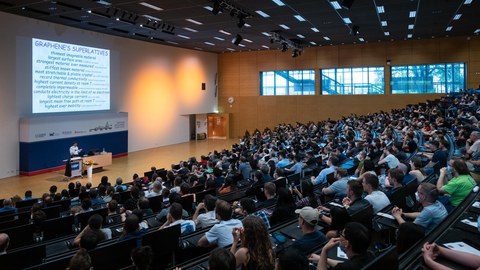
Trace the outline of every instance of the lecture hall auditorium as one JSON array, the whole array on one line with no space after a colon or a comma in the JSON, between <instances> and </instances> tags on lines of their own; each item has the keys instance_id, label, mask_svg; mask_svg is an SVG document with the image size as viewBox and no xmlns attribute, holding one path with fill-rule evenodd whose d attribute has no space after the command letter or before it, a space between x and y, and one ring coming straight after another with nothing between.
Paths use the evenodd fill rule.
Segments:
<instances>
[{"instance_id":1,"label":"lecture hall auditorium","mask_svg":"<svg viewBox=\"0 0 480 270\"><path fill-rule=\"evenodd\" d=\"M244 0L158 1L97 0L29 1L0 0L1 45L0 90L0 122L2 126L0 161L0 264L2 269L201 269L475 269L480 267L480 198L477 191L480 178L480 52L480 0L429 1L413 0L403 4L392 1L314 0L248 1ZM109 109L97 112L34 113L32 90L32 38L109 50ZM30 153L41 169L24 174L23 167L31 164L28 151L23 151L22 123L58 119L69 123L94 118L102 113L129 115L120 151L116 153L117 139L102 138L107 152L114 150L112 164L94 172L92 177L65 178L64 161L71 143L89 136L67 136L67 145ZM226 137L212 138L210 131L221 115ZM91 144L85 150L102 150L102 145Z\"/></svg>"}]
</instances>

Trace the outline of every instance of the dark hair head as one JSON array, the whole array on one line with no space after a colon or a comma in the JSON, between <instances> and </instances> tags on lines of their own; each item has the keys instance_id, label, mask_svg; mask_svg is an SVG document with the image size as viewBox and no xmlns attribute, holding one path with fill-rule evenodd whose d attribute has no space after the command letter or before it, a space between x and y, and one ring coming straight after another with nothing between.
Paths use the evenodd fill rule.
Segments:
<instances>
[{"instance_id":1,"label":"dark hair head","mask_svg":"<svg viewBox=\"0 0 480 270\"><path fill-rule=\"evenodd\" d=\"M95 189L90 189L89 193L89 197L92 199L95 199L97 196L97 190Z\"/></svg>"},{"instance_id":2,"label":"dark hair head","mask_svg":"<svg viewBox=\"0 0 480 270\"><path fill-rule=\"evenodd\" d=\"M364 178L365 184L366 184L371 186L373 190L377 190L379 186L379 180L377 176L373 174L369 173L365 173L367 174L363 175L363 180Z\"/></svg>"},{"instance_id":3,"label":"dark hair head","mask_svg":"<svg viewBox=\"0 0 480 270\"><path fill-rule=\"evenodd\" d=\"M131 233L133 233L138 230L139 226L139 218L134 214L130 214L132 215L127 216L123 227L124 231L126 234Z\"/></svg>"},{"instance_id":4,"label":"dark hair head","mask_svg":"<svg viewBox=\"0 0 480 270\"><path fill-rule=\"evenodd\" d=\"M348 176L348 173L346 169L342 167L337 167L336 169L336 173L341 177L343 178L344 177Z\"/></svg>"},{"instance_id":5,"label":"dark hair head","mask_svg":"<svg viewBox=\"0 0 480 270\"><path fill-rule=\"evenodd\" d=\"M454 157L452 164L452 168L460 175L470 175L470 172L466 163L463 159L455 158Z\"/></svg>"},{"instance_id":6,"label":"dark hair head","mask_svg":"<svg viewBox=\"0 0 480 270\"><path fill-rule=\"evenodd\" d=\"M208 195L205 195L204 200L205 207L207 208L207 211L213 211L215 208L217 200L218 199L210 194L206 194Z\"/></svg>"},{"instance_id":7,"label":"dark hair head","mask_svg":"<svg viewBox=\"0 0 480 270\"><path fill-rule=\"evenodd\" d=\"M375 169L375 165L373 161L369 159L365 159L367 160L364 160L364 171L373 171Z\"/></svg>"},{"instance_id":8,"label":"dark hair head","mask_svg":"<svg viewBox=\"0 0 480 270\"><path fill-rule=\"evenodd\" d=\"M81 206L83 210L87 210L91 208L92 204L91 200L89 199L91 198L86 198L82 200L81 205Z\"/></svg>"},{"instance_id":9,"label":"dark hair head","mask_svg":"<svg viewBox=\"0 0 480 270\"><path fill-rule=\"evenodd\" d=\"M309 268L309 262L307 258L302 252L295 248L289 248L283 253L279 255L278 260L278 265L280 270L288 270L292 269L301 270L308 270Z\"/></svg>"},{"instance_id":10,"label":"dark hair head","mask_svg":"<svg viewBox=\"0 0 480 270\"><path fill-rule=\"evenodd\" d=\"M347 184L349 188L357 198L361 197L363 192L363 187L361 183L359 181L355 180L351 180L347 182Z\"/></svg>"},{"instance_id":11,"label":"dark hair head","mask_svg":"<svg viewBox=\"0 0 480 270\"><path fill-rule=\"evenodd\" d=\"M360 223L356 222L350 222L345 225L344 232L345 239L349 241L349 242L352 247L353 252L358 253L356 254L361 254L366 252L370 244L370 235L368 230L365 226Z\"/></svg>"},{"instance_id":12,"label":"dark hair head","mask_svg":"<svg viewBox=\"0 0 480 270\"><path fill-rule=\"evenodd\" d=\"M143 197L141 197L138 201L138 208L144 210L149 208L149 200L147 198Z\"/></svg>"},{"instance_id":13,"label":"dark hair head","mask_svg":"<svg viewBox=\"0 0 480 270\"><path fill-rule=\"evenodd\" d=\"M189 193L190 192L190 188L191 188L189 184L184 182L180 184L180 190L183 195L185 195Z\"/></svg>"},{"instance_id":14,"label":"dark hair head","mask_svg":"<svg viewBox=\"0 0 480 270\"><path fill-rule=\"evenodd\" d=\"M132 186L130 190L130 194L132 198L134 198L138 199L140 195L140 188L136 186Z\"/></svg>"},{"instance_id":15,"label":"dark hair head","mask_svg":"<svg viewBox=\"0 0 480 270\"><path fill-rule=\"evenodd\" d=\"M100 229L103 222L103 218L102 216L98 214L93 214L88 220L88 224L90 228L90 229L94 230L98 230Z\"/></svg>"},{"instance_id":16,"label":"dark hair head","mask_svg":"<svg viewBox=\"0 0 480 270\"><path fill-rule=\"evenodd\" d=\"M338 165L339 167L340 162L338 157L334 155L331 155L329 159L332 165L337 167Z\"/></svg>"},{"instance_id":17,"label":"dark hair head","mask_svg":"<svg viewBox=\"0 0 480 270\"><path fill-rule=\"evenodd\" d=\"M170 193L169 198L169 200L170 204L177 202L175 203L181 203L182 201L181 195L177 193Z\"/></svg>"},{"instance_id":18,"label":"dark hair head","mask_svg":"<svg viewBox=\"0 0 480 270\"><path fill-rule=\"evenodd\" d=\"M404 176L405 176L402 170L397 168L393 168L388 170L388 174L390 179L394 178L396 182L401 183L402 183Z\"/></svg>"},{"instance_id":19,"label":"dark hair head","mask_svg":"<svg viewBox=\"0 0 480 270\"><path fill-rule=\"evenodd\" d=\"M142 247L137 247L131 251L131 258L134 264L138 270L146 270L150 269L152 263L153 255L153 251L151 247L149 246L140 246Z\"/></svg>"},{"instance_id":20,"label":"dark hair head","mask_svg":"<svg viewBox=\"0 0 480 270\"><path fill-rule=\"evenodd\" d=\"M274 268L274 259L272 247L272 243L269 236L268 231L265 224L262 219L258 217L253 215L249 215L242 221L244 230L241 245L249 250L250 260L258 267L255 269L262 269L262 270Z\"/></svg>"},{"instance_id":21,"label":"dark hair head","mask_svg":"<svg viewBox=\"0 0 480 270\"><path fill-rule=\"evenodd\" d=\"M277 192L277 208L282 206L291 207L295 208L295 203L292 195L289 190L283 187L280 187Z\"/></svg>"},{"instance_id":22,"label":"dark hair head","mask_svg":"<svg viewBox=\"0 0 480 270\"><path fill-rule=\"evenodd\" d=\"M118 203L117 201L112 199L108 204L108 208L111 212L115 212L117 211Z\"/></svg>"},{"instance_id":23,"label":"dark hair head","mask_svg":"<svg viewBox=\"0 0 480 270\"><path fill-rule=\"evenodd\" d=\"M405 252L416 243L425 236L425 228L412 222L404 222L398 227L397 234L397 250L399 255Z\"/></svg>"},{"instance_id":24,"label":"dark hair head","mask_svg":"<svg viewBox=\"0 0 480 270\"><path fill-rule=\"evenodd\" d=\"M429 183L424 182L420 184L421 194L422 192L425 196L426 194L426 201L428 202L432 202L432 203L436 201L439 195L439 192L436 186L430 183Z\"/></svg>"},{"instance_id":25,"label":"dark hair head","mask_svg":"<svg viewBox=\"0 0 480 270\"><path fill-rule=\"evenodd\" d=\"M235 270L236 268L236 260L234 255L229 250L222 248L218 247L211 252L210 255L208 262L208 266L210 270Z\"/></svg>"},{"instance_id":26,"label":"dark hair head","mask_svg":"<svg viewBox=\"0 0 480 270\"><path fill-rule=\"evenodd\" d=\"M57 191L57 186L56 185L52 185L49 190L51 194L55 194Z\"/></svg>"},{"instance_id":27,"label":"dark hair head","mask_svg":"<svg viewBox=\"0 0 480 270\"><path fill-rule=\"evenodd\" d=\"M215 213L219 216L221 220L226 221L231 219L232 213L232 209L231 205L227 202L222 200L218 200L215 209Z\"/></svg>"},{"instance_id":28,"label":"dark hair head","mask_svg":"<svg viewBox=\"0 0 480 270\"><path fill-rule=\"evenodd\" d=\"M251 214L255 212L256 210L255 202L250 198L242 198L239 202L240 204L242 209L248 213L246 214Z\"/></svg>"},{"instance_id":29,"label":"dark hair head","mask_svg":"<svg viewBox=\"0 0 480 270\"><path fill-rule=\"evenodd\" d=\"M276 187L275 183L272 182L268 182L264 184L264 191L271 196L274 196L276 192Z\"/></svg>"},{"instance_id":30,"label":"dark hair head","mask_svg":"<svg viewBox=\"0 0 480 270\"><path fill-rule=\"evenodd\" d=\"M77 252L70 260L68 268L70 270L89 270L91 267L91 259L86 249L84 248L80 248Z\"/></svg>"},{"instance_id":31,"label":"dark hair head","mask_svg":"<svg viewBox=\"0 0 480 270\"><path fill-rule=\"evenodd\" d=\"M180 203L173 203L170 208L169 214L176 220L178 220L182 218L183 207L182 206Z\"/></svg>"},{"instance_id":32,"label":"dark hair head","mask_svg":"<svg viewBox=\"0 0 480 270\"><path fill-rule=\"evenodd\" d=\"M25 193L25 197L27 198L28 197L32 197L32 191L31 190L27 190ZM71 184L73 184L72 182Z\"/></svg>"},{"instance_id":33,"label":"dark hair head","mask_svg":"<svg viewBox=\"0 0 480 270\"><path fill-rule=\"evenodd\" d=\"M71 182L68 184L68 189L71 190L75 188L75 183Z\"/></svg>"},{"instance_id":34,"label":"dark hair head","mask_svg":"<svg viewBox=\"0 0 480 270\"><path fill-rule=\"evenodd\" d=\"M94 249L98 244L100 240L99 238L99 234L91 230L85 230L80 239L80 247L85 249L89 251L90 250Z\"/></svg>"}]
</instances>

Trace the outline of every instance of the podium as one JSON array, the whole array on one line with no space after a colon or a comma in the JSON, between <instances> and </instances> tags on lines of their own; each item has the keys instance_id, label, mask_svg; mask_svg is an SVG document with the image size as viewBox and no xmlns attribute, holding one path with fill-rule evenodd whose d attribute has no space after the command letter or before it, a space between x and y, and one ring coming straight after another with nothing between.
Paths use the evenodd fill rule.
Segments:
<instances>
[{"instance_id":1,"label":"podium","mask_svg":"<svg viewBox=\"0 0 480 270\"><path fill-rule=\"evenodd\" d=\"M82 174L84 169L83 166L84 160L89 160L93 161L94 165L93 164L93 169L100 169L104 166L107 166L112 164L112 153L110 152L106 152L104 153L100 153L95 155L82 157L74 157L63 161L65 162L69 162L70 160L71 172L71 176L69 176L73 178L76 177L81 177L83 178Z\"/></svg>"}]
</instances>

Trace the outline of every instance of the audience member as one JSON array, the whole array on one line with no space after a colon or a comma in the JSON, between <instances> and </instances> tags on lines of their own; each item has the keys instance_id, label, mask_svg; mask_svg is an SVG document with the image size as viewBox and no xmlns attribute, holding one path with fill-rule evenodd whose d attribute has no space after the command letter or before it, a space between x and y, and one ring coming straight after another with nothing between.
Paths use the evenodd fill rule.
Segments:
<instances>
[{"instance_id":1,"label":"audience member","mask_svg":"<svg viewBox=\"0 0 480 270\"><path fill-rule=\"evenodd\" d=\"M375 214L390 204L390 201L386 195L382 191L378 190L379 186L379 180L377 176L372 174L367 173L363 177L363 189L368 195L364 199L368 201L372 205L374 213Z\"/></svg>"},{"instance_id":2,"label":"audience member","mask_svg":"<svg viewBox=\"0 0 480 270\"><path fill-rule=\"evenodd\" d=\"M346 169L341 167L337 167L334 173L334 178L337 180L329 186L322 189L322 194L327 195L332 195L336 197L340 197L342 198L346 196L347 188L347 184L349 180L348 173Z\"/></svg>"},{"instance_id":3,"label":"audience member","mask_svg":"<svg viewBox=\"0 0 480 270\"><path fill-rule=\"evenodd\" d=\"M89 255L87 250L83 248L80 248L77 252L71 259L69 263L68 270L91 270L91 259Z\"/></svg>"},{"instance_id":4,"label":"audience member","mask_svg":"<svg viewBox=\"0 0 480 270\"><path fill-rule=\"evenodd\" d=\"M320 245L324 244L327 240L326 236L316 227L318 223L319 219L319 214L317 210L309 206L307 206L300 209L295 210L295 214L299 214L298 219L298 223L299 227L303 234L302 238L297 239L291 246L290 248L295 248L307 255L314 251L314 248L318 248Z\"/></svg>"},{"instance_id":5,"label":"audience member","mask_svg":"<svg viewBox=\"0 0 480 270\"><path fill-rule=\"evenodd\" d=\"M473 269L478 269L480 265L480 256L470 253L459 251L454 250L439 246L435 243L429 244L427 241L422 248L424 262L430 269L435 270L446 270L451 268L445 266L439 263L435 260L440 257L450 260L468 268Z\"/></svg>"},{"instance_id":6,"label":"audience member","mask_svg":"<svg viewBox=\"0 0 480 270\"><path fill-rule=\"evenodd\" d=\"M230 249L231 253L235 255L237 269L239 266L243 269L274 270L275 258L269 234L264 222L258 217L250 215L243 220L243 227L233 227L231 233L233 239L233 243ZM237 250L238 241L241 240L241 247Z\"/></svg>"},{"instance_id":7,"label":"audience member","mask_svg":"<svg viewBox=\"0 0 480 270\"><path fill-rule=\"evenodd\" d=\"M217 201L217 198L209 194L207 194L204 198L203 202L199 203L194 214L193 213L192 220L197 224L195 225L199 228L205 228L213 225L219 222L216 218L215 210L215 206ZM205 213L200 214L201 210L205 210Z\"/></svg>"},{"instance_id":8,"label":"audience member","mask_svg":"<svg viewBox=\"0 0 480 270\"><path fill-rule=\"evenodd\" d=\"M12 199L8 198L5 198L3 202L3 206L4 207L0 208L0 213L7 212L11 212L15 214L18 213L18 209L13 206Z\"/></svg>"},{"instance_id":9,"label":"audience member","mask_svg":"<svg viewBox=\"0 0 480 270\"><path fill-rule=\"evenodd\" d=\"M181 204L177 203L173 203L170 208L169 213L167 216L167 221L161 226L160 226L159 230L170 227L175 225L180 224L181 230L181 235L184 235L192 233L195 231L195 222L191 220L186 220L182 219L182 214L183 208Z\"/></svg>"},{"instance_id":10,"label":"audience member","mask_svg":"<svg viewBox=\"0 0 480 270\"><path fill-rule=\"evenodd\" d=\"M8 253L5 251L8 249L10 240L9 235L5 233L0 233L0 255L1 255Z\"/></svg>"},{"instance_id":11,"label":"audience member","mask_svg":"<svg viewBox=\"0 0 480 270\"><path fill-rule=\"evenodd\" d=\"M270 218L270 225L273 226L290 219L294 218L295 216L294 212L296 208L294 200L292 195L289 190L283 187L280 187L277 192L277 203L273 212Z\"/></svg>"},{"instance_id":12,"label":"audience member","mask_svg":"<svg viewBox=\"0 0 480 270\"><path fill-rule=\"evenodd\" d=\"M450 195L444 199L449 203L443 202L447 209L447 211L451 211L452 207L457 207L468 195L477 184L473 178L471 177L470 172L464 160L460 159L452 159L450 162L450 166L453 177L450 181L447 182L447 168L443 167L440 171L440 175L437 181L436 186L440 194L447 194Z\"/></svg>"},{"instance_id":13,"label":"audience member","mask_svg":"<svg viewBox=\"0 0 480 270\"><path fill-rule=\"evenodd\" d=\"M328 167L320 171L319 175L316 177L312 176L311 179L312 183L315 185L317 185L325 183L327 179L326 178L327 175L334 172L339 165L340 164L339 160L336 156L332 155L331 155L327 162L327 165Z\"/></svg>"},{"instance_id":14,"label":"audience member","mask_svg":"<svg viewBox=\"0 0 480 270\"><path fill-rule=\"evenodd\" d=\"M215 245L219 247L225 247L233 243L233 238L231 233L233 228L237 228L242 227L242 222L237 219L232 219L232 208L230 204L226 201L218 200L215 210L216 216L219 221L220 222L216 224L200 238L197 244L200 247L205 247Z\"/></svg>"},{"instance_id":15,"label":"audience member","mask_svg":"<svg viewBox=\"0 0 480 270\"><path fill-rule=\"evenodd\" d=\"M132 261L136 268L136 270L148 270L152 269L152 265L153 257L154 256L152 248L149 246L140 246L142 247L137 247L133 249L131 253L131 257Z\"/></svg>"},{"instance_id":16,"label":"audience member","mask_svg":"<svg viewBox=\"0 0 480 270\"><path fill-rule=\"evenodd\" d=\"M302 252L297 249L293 248L289 248L284 252L279 255L276 263L276 267L275 270L289 270L293 269L300 270L309 270L309 262L307 257Z\"/></svg>"}]
</instances>

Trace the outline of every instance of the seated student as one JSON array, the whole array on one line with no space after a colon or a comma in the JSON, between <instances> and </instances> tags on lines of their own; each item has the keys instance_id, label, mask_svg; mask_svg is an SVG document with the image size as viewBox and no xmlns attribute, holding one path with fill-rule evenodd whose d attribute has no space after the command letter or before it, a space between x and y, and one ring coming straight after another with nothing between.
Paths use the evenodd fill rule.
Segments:
<instances>
[{"instance_id":1,"label":"seated student","mask_svg":"<svg viewBox=\"0 0 480 270\"><path fill-rule=\"evenodd\" d=\"M225 247L233 243L232 230L234 228L242 227L242 222L237 219L232 219L232 208L230 204L226 201L218 200L215 210L216 216L220 221L218 224L216 224L200 238L197 244L200 247L205 247L213 245L217 245L219 247Z\"/></svg>"},{"instance_id":2,"label":"seated student","mask_svg":"<svg viewBox=\"0 0 480 270\"><path fill-rule=\"evenodd\" d=\"M326 178L328 174L333 173L340 163L338 157L334 155L331 155L327 161L327 165L328 167L322 170L317 177L312 176L311 179L312 183L315 185L317 185L325 183L327 179Z\"/></svg>"},{"instance_id":3,"label":"seated student","mask_svg":"<svg viewBox=\"0 0 480 270\"><path fill-rule=\"evenodd\" d=\"M166 207L161 210L160 213L156 215L156 220L160 222L165 222L166 218L166 217L168 214L169 213L171 204L172 204L176 202L181 204L182 198L181 200L181 195L177 193L170 193L170 194L168 197L169 202L169 206ZM183 209L182 214L183 212L182 216L186 218L189 216L188 212Z\"/></svg>"},{"instance_id":4,"label":"seated student","mask_svg":"<svg viewBox=\"0 0 480 270\"><path fill-rule=\"evenodd\" d=\"M345 227L338 238L333 238L323 247L320 255L312 254L308 259L317 263L317 270L325 270L330 268L334 270L347 269L360 269L369 263L375 257L367 251L370 243L370 239L369 230L361 224L356 222L350 222L345 225ZM328 251L338 246L339 243L349 259L344 262L330 259L327 258Z\"/></svg>"},{"instance_id":5,"label":"seated student","mask_svg":"<svg viewBox=\"0 0 480 270\"><path fill-rule=\"evenodd\" d=\"M137 247L132 250L131 255L131 259L137 270L145 270L152 269L153 256L154 256L152 248L149 246L140 246L142 247Z\"/></svg>"},{"instance_id":6,"label":"seated student","mask_svg":"<svg viewBox=\"0 0 480 270\"><path fill-rule=\"evenodd\" d=\"M295 208L295 203L292 195L289 190L283 187L280 187L277 192L278 193L277 198L277 202L275 208L270 217L270 226L274 226L292 218L296 215L294 214Z\"/></svg>"},{"instance_id":7,"label":"seated student","mask_svg":"<svg viewBox=\"0 0 480 270\"><path fill-rule=\"evenodd\" d=\"M276 185L272 182L266 182L264 185L264 194L266 198L266 200L262 202L257 202L256 207L258 209L267 208L272 206L275 205L276 201Z\"/></svg>"},{"instance_id":8,"label":"seated student","mask_svg":"<svg viewBox=\"0 0 480 270\"><path fill-rule=\"evenodd\" d=\"M406 201L406 197L404 187L402 186L402 182L404 177L403 173L399 168L389 169L388 174L387 181L391 187L385 193L385 194L391 202L394 205L404 210L407 208Z\"/></svg>"},{"instance_id":9,"label":"seated student","mask_svg":"<svg viewBox=\"0 0 480 270\"><path fill-rule=\"evenodd\" d=\"M363 186L359 181L355 180L350 180L347 184L347 196L343 199L342 203L347 212L348 216L352 216L362 210L367 207L372 205L366 200L362 198L363 190ZM331 226L334 220L333 214L331 217L324 215L320 215L320 219L328 225ZM325 211L331 211L327 208L323 207L321 209ZM343 224L338 224L342 227ZM334 222L337 223L338 220Z\"/></svg>"},{"instance_id":10,"label":"seated student","mask_svg":"<svg viewBox=\"0 0 480 270\"><path fill-rule=\"evenodd\" d=\"M327 240L326 236L319 230L317 228L319 214L317 210L309 206L307 206L300 209L295 210L295 214L299 214L298 223L299 227L303 234L302 238L297 239L291 246L290 248L294 248L299 250L306 255L312 252L314 248L319 247L321 244L326 242Z\"/></svg>"},{"instance_id":11,"label":"seated student","mask_svg":"<svg viewBox=\"0 0 480 270\"><path fill-rule=\"evenodd\" d=\"M74 246L78 246L80 243L81 237L87 232L92 232L98 235L98 240L99 242L105 240L111 239L112 237L112 233L110 228L102 228L103 218L101 215L97 214L91 216L88 220L88 224L77 236L74 240L73 243Z\"/></svg>"},{"instance_id":12,"label":"seated student","mask_svg":"<svg viewBox=\"0 0 480 270\"><path fill-rule=\"evenodd\" d=\"M296 208L301 208L305 206L310 206L314 208L318 207L321 203L320 198L315 195L313 184L308 180L302 180L300 187L300 191L296 186L292 187L294 188L290 187L290 192L296 195L297 200L295 201Z\"/></svg>"},{"instance_id":13,"label":"seated student","mask_svg":"<svg viewBox=\"0 0 480 270\"><path fill-rule=\"evenodd\" d=\"M450 162L450 167L452 172L453 178L447 183L446 177L447 173L447 168L440 169L440 175L437 181L436 186L440 194L447 194L450 196L446 199L450 202L446 204L446 208L450 211L452 207L456 207L469 195L476 183L471 176L468 168L464 160L460 159L452 159Z\"/></svg>"},{"instance_id":14,"label":"seated student","mask_svg":"<svg viewBox=\"0 0 480 270\"><path fill-rule=\"evenodd\" d=\"M235 209L235 213L240 215L245 218L246 217L250 215L256 216L260 218L264 223L267 229L271 228L270 227L269 217L267 213L265 211L256 209L255 202L250 198L243 198L239 201L238 208Z\"/></svg>"},{"instance_id":15,"label":"seated student","mask_svg":"<svg viewBox=\"0 0 480 270\"><path fill-rule=\"evenodd\" d=\"M3 202L3 206L4 207L0 208L0 213L7 212L11 212L15 214L18 213L18 209L17 208L13 206L12 199L8 198L5 198Z\"/></svg>"},{"instance_id":16,"label":"seated student","mask_svg":"<svg viewBox=\"0 0 480 270\"><path fill-rule=\"evenodd\" d=\"M304 166L304 165L300 156L300 155L297 154L294 158L295 163L292 167L284 169L289 174L297 174L301 173Z\"/></svg>"},{"instance_id":17,"label":"seated student","mask_svg":"<svg viewBox=\"0 0 480 270\"><path fill-rule=\"evenodd\" d=\"M393 154L392 146L386 146L382 154L378 163L378 165L380 165L386 163L387 163L389 169L390 168L396 168L399 164L400 162Z\"/></svg>"},{"instance_id":18,"label":"seated student","mask_svg":"<svg viewBox=\"0 0 480 270\"><path fill-rule=\"evenodd\" d=\"M306 256L299 250L295 248L289 248L284 252L279 255L276 263L276 267L275 270L288 270L292 269L301 270L309 270L309 262Z\"/></svg>"},{"instance_id":19,"label":"seated student","mask_svg":"<svg viewBox=\"0 0 480 270\"><path fill-rule=\"evenodd\" d=\"M448 152L441 149L440 146L440 142L436 140L433 141L428 145L433 153L431 160L429 162L424 168L433 168L433 169L435 173L439 173L440 169L447 166Z\"/></svg>"},{"instance_id":20,"label":"seated student","mask_svg":"<svg viewBox=\"0 0 480 270\"><path fill-rule=\"evenodd\" d=\"M70 260L69 263L68 270L87 270L91 269L91 259L89 255L87 250L84 248L80 248L76 253Z\"/></svg>"},{"instance_id":21,"label":"seated student","mask_svg":"<svg viewBox=\"0 0 480 270\"><path fill-rule=\"evenodd\" d=\"M448 213L443 204L437 201L438 195L439 193L437 189L433 184L429 183L422 183L417 187L416 197L417 201L421 204L423 208L421 212L403 213L403 210L397 207L393 207L392 214L400 225L405 222L404 217L414 219L413 223L423 226L426 230L427 235L430 232L447 217Z\"/></svg>"},{"instance_id":22,"label":"seated student","mask_svg":"<svg viewBox=\"0 0 480 270\"><path fill-rule=\"evenodd\" d=\"M419 183L423 182L426 177L426 174L422 167L422 163L420 159L418 158L412 158L409 162L411 169L412 170L408 173L411 175L416 178L417 182Z\"/></svg>"},{"instance_id":23,"label":"seated student","mask_svg":"<svg viewBox=\"0 0 480 270\"><path fill-rule=\"evenodd\" d=\"M435 270L447 270L451 268L445 266L435 261L438 257L442 257L457 263L470 269L479 269L480 263L480 256L465 252L453 250L440 246L435 243L429 244L427 241L422 248L424 262L430 269Z\"/></svg>"},{"instance_id":24,"label":"seated student","mask_svg":"<svg viewBox=\"0 0 480 270\"><path fill-rule=\"evenodd\" d=\"M199 203L194 214L193 213L192 220L197 224L195 225L199 228L205 228L213 225L219 222L216 218L215 211L215 207L217 200L217 198L209 194L207 194L204 198L203 202ZM205 210L205 213L200 214L200 210Z\"/></svg>"},{"instance_id":25,"label":"seated student","mask_svg":"<svg viewBox=\"0 0 480 270\"><path fill-rule=\"evenodd\" d=\"M122 234L118 239L118 241L120 241L132 239L137 239L137 246L141 246L141 237L148 231L144 228L140 228L138 215L132 214L128 216L127 217L124 223L123 228Z\"/></svg>"},{"instance_id":26,"label":"seated student","mask_svg":"<svg viewBox=\"0 0 480 270\"><path fill-rule=\"evenodd\" d=\"M368 173L362 176L363 180L362 182L364 191L369 194L363 198L368 201L373 207L374 214L378 213L381 210L390 204L390 201L386 195L382 191L378 190L379 186L379 181L378 177L372 174Z\"/></svg>"},{"instance_id":27,"label":"seated student","mask_svg":"<svg viewBox=\"0 0 480 270\"><path fill-rule=\"evenodd\" d=\"M167 221L161 226L160 226L159 230L170 227L175 225L180 224L181 228L181 236L192 233L195 231L195 222L191 220L186 220L182 219L182 214L183 208L181 204L177 203L173 203L170 208L169 214L167 216Z\"/></svg>"},{"instance_id":28,"label":"seated student","mask_svg":"<svg viewBox=\"0 0 480 270\"><path fill-rule=\"evenodd\" d=\"M333 183L328 187L322 189L322 194L327 195L333 195L336 197L340 197L342 198L346 196L347 188L347 184L349 180L348 173L346 169L341 167L337 167L334 173L335 181L334 183Z\"/></svg>"},{"instance_id":29,"label":"seated student","mask_svg":"<svg viewBox=\"0 0 480 270\"><path fill-rule=\"evenodd\" d=\"M233 254L228 250L223 248L217 247L219 248L214 249L210 254L208 262L208 269L211 270L235 270L236 268L236 260L234 254Z\"/></svg>"}]
</instances>

